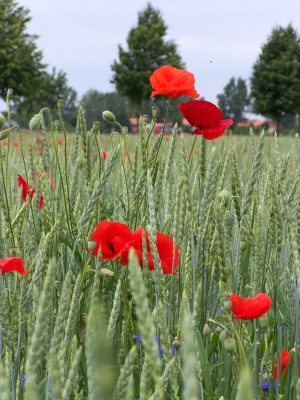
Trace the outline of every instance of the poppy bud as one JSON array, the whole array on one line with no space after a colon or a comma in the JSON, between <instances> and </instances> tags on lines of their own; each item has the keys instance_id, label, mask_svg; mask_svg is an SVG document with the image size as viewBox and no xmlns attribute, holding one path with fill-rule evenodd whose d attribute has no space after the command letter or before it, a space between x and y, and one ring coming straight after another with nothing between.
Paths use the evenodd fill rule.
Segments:
<instances>
[{"instance_id":1,"label":"poppy bud","mask_svg":"<svg viewBox=\"0 0 300 400\"><path fill-rule=\"evenodd\" d=\"M160 109L158 107L154 106L152 108L152 115L154 119L157 119L159 117L160 113Z\"/></svg>"},{"instance_id":2,"label":"poppy bud","mask_svg":"<svg viewBox=\"0 0 300 400\"><path fill-rule=\"evenodd\" d=\"M225 300L224 303L224 308L228 311L230 312L232 308L232 301L230 300Z\"/></svg>"},{"instance_id":3,"label":"poppy bud","mask_svg":"<svg viewBox=\"0 0 300 400\"><path fill-rule=\"evenodd\" d=\"M227 332L228 331L224 330L219 334L219 340L221 341L222 345L227 337Z\"/></svg>"},{"instance_id":4,"label":"poppy bud","mask_svg":"<svg viewBox=\"0 0 300 400\"><path fill-rule=\"evenodd\" d=\"M62 109L64 105L64 101L65 102L63 99L59 99L57 102L57 106L59 110L63 110Z\"/></svg>"},{"instance_id":5,"label":"poppy bud","mask_svg":"<svg viewBox=\"0 0 300 400\"><path fill-rule=\"evenodd\" d=\"M100 122L98 121L94 121L93 124L93 133L97 134L99 132L100 126Z\"/></svg>"},{"instance_id":6,"label":"poppy bud","mask_svg":"<svg viewBox=\"0 0 300 400\"><path fill-rule=\"evenodd\" d=\"M265 315L265 316L260 317L259 319L261 328L266 329L269 325L269 317Z\"/></svg>"},{"instance_id":7,"label":"poppy bud","mask_svg":"<svg viewBox=\"0 0 300 400\"><path fill-rule=\"evenodd\" d=\"M209 325L206 323L204 326L203 330L203 334L206 336L207 336L209 335L211 330L210 329Z\"/></svg>"},{"instance_id":8,"label":"poppy bud","mask_svg":"<svg viewBox=\"0 0 300 400\"><path fill-rule=\"evenodd\" d=\"M231 275L232 271L231 267L229 266L227 266L222 269L222 270L225 276L227 276Z\"/></svg>"},{"instance_id":9,"label":"poppy bud","mask_svg":"<svg viewBox=\"0 0 300 400\"><path fill-rule=\"evenodd\" d=\"M126 358L126 354L124 350L122 348L119 352L118 357L119 365L122 367L125 363Z\"/></svg>"},{"instance_id":10,"label":"poppy bud","mask_svg":"<svg viewBox=\"0 0 300 400\"><path fill-rule=\"evenodd\" d=\"M227 208L230 200L230 195L228 191L224 190L223 190L218 194L219 201L223 204L224 208Z\"/></svg>"},{"instance_id":11,"label":"poppy bud","mask_svg":"<svg viewBox=\"0 0 300 400\"><path fill-rule=\"evenodd\" d=\"M5 119L2 113L0 113L0 129L2 129L4 125L5 121Z\"/></svg>"},{"instance_id":12,"label":"poppy bud","mask_svg":"<svg viewBox=\"0 0 300 400\"><path fill-rule=\"evenodd\" d=\"M222 330L218 325L215 329L215 333L219 335L221 335L219 334L223 331Z\"/></svg>"},{"instance_id":13,"label":"poppy bud","mask_svg":"<svg viewBox=\"0 0 300 400\"><path fill-rule=\"evenodd\" d=\"M57 131L59 128L60 122L58 121L60 120L54 120L54 127Z\"/></svg>"},{"instance_id":14,"label":"poppy bud","mask_svg":"<svg viewBox=\"0 0 300 400\"><path fill-rule=\"evenodd\" d=\"M2 140L6 139L10 132L10 129L6 129L0 132L0 140Z\"/></svg>"},{"instance_id":15,"label":"poppy bud","mask_svg":"<svg viewBox=\"0 0 300 400\"><path fill-rule=\"evenodd\" d=\"M18 252L18 250L16 246L12 246L11 248L10 246L9 253L11 257L13 257L17 256Z\"/></svg>"},{"instance_id":16,"label":"poppy bud","mask_svg":"<svg viewBox=\"0 0 300 400\"><path fill-rule=\"evenodd\" d=\"M235 218L234 212L230 210L226 210L224 218L224 225L227 230L227 231L231 232L234 224Z\"/></svg>"},{"instance_id":17,"label":"poppy bud","mask_svg":"<svg viewBox=\"0 0 300 400\"><path fill-rule=\"evenodd\" d=\"M142 118L143 123L146 124L148 123L148 115L147 114L143 114L141 118Z\"/></svg>"},{"instance_id":18,"label":"poppy bud","mask_svg":"<svg viewBox=\"0 0 300 400\"><path fill-rule=\"evenodd\" d=\"M115 117L113 113L109 111L104 111L102 114L103 119L108 122L111 123L115 123L116 121Z\"/></svg>"},{"instance_id":19,"label":"poppy bud","mask_svg":"<svg viewBox=\"0 0 300 400\"><path fill-rule=\"evenodd\" d=\"M41 124L41 118L40 114L35 114L31 119L29 123L29 127L31 130L35 130L39 128Z\"/></svg>"},{"instance_id":20,"label":"poppy bud","mask_svg":"<svg viewBox=\"0 0 300 400\"><path fill-rule=\"evenodd\" d=\"M225 339L224 344L225 350L229 352L229 353L233 353L234 352L236 348L236 344L235 339L228 337L230 338Z\"/></svg>"},{"instance_id":21,"label":"poppy bud","mask_svg":"<svg viewBox=\"0 0 300 400\"><path fill-rule=\"evenodd\" d=\"M96 247L97 244L95 240L94 239L90 239L87 244L88 250L92 252Z\"/></svg>"},{"instance_id":22,"label":"poppy bud","mask_svg":"<svg viewBox=\"0 0 300 400\"><path fill-rule=\"evenodd\" d=\"M248 243L249 245L248 241L244 240L241 240L240 245L240 249L243 253L248 247Z\"/></svg>"},{"instance_id":23,"label":"poppy bud","mask_svg":"<svg viewBox=\"0 0 300 400\"><path fill-rule=\"evenodd\" d=\"M108 277L112 277L114 276L114 272L108 269L104 268L103 267L100 271L100 275L103 276Z\"/></svg>"},{"instance_id":24,"label":"poppy bud","mask_svg":"<svg viewBox=\"0 0 300 400\"><path fill-rule=\"evenodd\" d=\"M172 343L172 347L173 347L177 350L175 351L179 350L180 346L181 348L181 343L178 337L176 336L173 341Z\"/></svg>"},{"instance_id":25,"label":"poppy bud","mask_svg":"<svg viewBox=\"0 0 300 400\"><path fill-rule=\"evenodd\" d=\"M8 97L13 93L13 89L12 88L8 88L7 93L7 97Z\"/></svg>"}]
</instances>

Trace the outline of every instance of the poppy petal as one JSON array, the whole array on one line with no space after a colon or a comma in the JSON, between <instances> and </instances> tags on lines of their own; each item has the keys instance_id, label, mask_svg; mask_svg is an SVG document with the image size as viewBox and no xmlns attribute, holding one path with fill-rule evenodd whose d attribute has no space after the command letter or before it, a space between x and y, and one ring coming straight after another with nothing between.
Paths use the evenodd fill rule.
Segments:
<instances>
[{"instance_id":1,"label":"poppy petal","mask_svg":"<svg viewBox=\"0 0 300 400\"><path fill-rule=\"evenodd\" d=\"M25 269L23 259L19 257L9 257L4 259L0 260L0 268L2 275L8 272L17 272L22 275L26 275L29 271Z\"/></svg>"}]
</instances>

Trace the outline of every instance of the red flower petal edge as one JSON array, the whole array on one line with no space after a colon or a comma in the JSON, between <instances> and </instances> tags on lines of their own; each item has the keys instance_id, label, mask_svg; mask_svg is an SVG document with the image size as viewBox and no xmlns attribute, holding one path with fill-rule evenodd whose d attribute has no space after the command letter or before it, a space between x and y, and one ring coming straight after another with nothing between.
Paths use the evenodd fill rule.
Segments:
<instances>
[{"instance_id":1,"label":"red flower petal edge","mask_svg":"<svg viewBox=\"0 0 300 400\"><path fill-rule=\"evenodd\" d=\"M232 302L232 312L236 315L234 319L242 319L247 320L254 319L260 317L270 310L271 306L271 298L265 293L259 293L255 296L250 298L245 298L241 297L236 294L231 294L230 299Z\"/></svg>"},{"instance_id":2,"label":"red flower petal edge","mask_svg":"<svg viewBox=\"0 0 300 400\"><path fill-rule=\"evenodd\" d=\"M280 356L281 366L281 376L283 376L285 371L285 370L290 362L290 352L286 351L288 350L283 349L281 352ZM277 380L278 378L278 368L276 365L273 372L274 380ZM277 360L275 360L274 363L277 364Z\"/></svg>"},{"instance_id":3,"label":"red flower petal edge","mask_svg":"<svg viewBox=\"0 0 300 400\"><path fill-rule=\"evenodd\" d=\"M0 260L0 268L2 275L8 272L18 272L19 274L24 275L28 273L29 271L25 269L23 259L19 257L11 257Z\"/></svg>"}]
</instances>

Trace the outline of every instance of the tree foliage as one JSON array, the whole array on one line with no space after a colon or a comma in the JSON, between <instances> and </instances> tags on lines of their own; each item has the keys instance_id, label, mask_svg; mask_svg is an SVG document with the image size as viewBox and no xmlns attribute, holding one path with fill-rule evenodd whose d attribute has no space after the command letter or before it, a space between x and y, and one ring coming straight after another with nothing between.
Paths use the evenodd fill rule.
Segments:
<instances>
[{"instance_id":1,"label":"tree foliage","mask_svg":"<svg viewBox=\"0 0 300 400\"><path fill-rule=\"evenodd\" d=\"M234 121L234 124L243 119L244 115L250 103L250 99L248 93L246 81L241 78L236 79L232 77L229 82L224 88L222 94L217 95L218 101L218 105L222 112L225 119L230 118Z\"/></svg>"},{"instance_id":2,"label":"tree foliage","mask_svg":"<svg viewBox=\"0 0 300 400\"><path fill-rule=\"evenodd\" d=\"M40 84L41 76L43 70L45 66L42 62L42 52L37 50L36 42L37 36L25 33L28 22L32 19L28 16L29 10L25 9L12 0L1 0L0 5L0 97L4 98L6 94L7 88L13 88L15 95L22 96L26 96L37 91Z\"/></svg>"},{"instance_id":3,"label":"tree foliage","mask_svg":"<svg viewBox=\"0 0 300 400\"><path fill-rule=\"evenodd\" d=\"M149 79L154 70L164 65L171 65L178 68L183 68L183 64L180 56L177 52L177 45L172 41L164 41L167 31L167 27L162 18L160 11L156 10L148 3L146 9L138 14L138 22L137 26L131 29L127 38L128 52L119 44L119 61L115 60L111 67L114 73L111 82L115 84L117 90L121 95L126 96L136 105L136 114L139 115L140 111L140 106L143 100L147 100L150 96L151 90Z\"/></svg>"},{"instance_id":4,"label":"tree foliage","mask_svg":"<svg viewBox=\"0 0 300 400\"><path fill-rule=\"evenodd\" d=\"M276 120L278 126L282 117L286 114L296 114L300 108L300 40L297 33L290 24L286 28L280 27L274 28L266 43L262 47L261 53L253 68L253 73L251 79L251 93L253 100L253 111Z\"/></svg>"}]
</instances>

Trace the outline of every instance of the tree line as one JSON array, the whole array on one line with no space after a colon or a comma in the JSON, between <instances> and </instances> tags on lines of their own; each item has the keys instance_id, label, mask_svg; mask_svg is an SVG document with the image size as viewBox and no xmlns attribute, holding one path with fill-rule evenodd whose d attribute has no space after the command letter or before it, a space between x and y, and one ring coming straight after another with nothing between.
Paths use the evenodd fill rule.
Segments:
<instances>
[{"instance_id":1,"label":"tree line","mask_svg":"<svg viewBox=\"0 0 300 400\"><path fill-rule=\"evenodd\" d=\"M20 126L25 127L30 117L43 107L48 107L55 113L57 99L61 98L65 101L63 111L66 124L75 127L78 102L84 107L87 126L92 126L93 121L100 119L101 113L104 109L108 109L114 113L118 121L123 125L129 126L129 117L147 114L153 105L159 107L163 118L167 104L166 100L160 96L154 99L149 98L151 90L149 83L149 77L154 70L164 65L171 65L178 68L186 67L173 40L166 41L167 26L163 19L159 10L154 9L149 2L145 9L138 13L137 25L131 29L127 37L127 50L119 44L118 51L118 60L114 60L111 66L112 74L111 82L115 85L115 92L103 93L95 89L88 90L79 101L76 90L68 85L66 73L53 68L52 72L48 72L44 63L42 52L37 49L36 35L30 35L25 31L30 20L29 11L12 0L5 0L0 3L0 97L5 99L7 88L14 88L13 116ZM300 105L300 36L290 23L286 28L276 26L261 49L261 52L253 66L249 88L245 79L232 77L217 98L224 117L233 119L235 123L244 119L247 111L262 115L276 122L277 126L287 124L299 113ZM172 101L172 110L173 122L181 123L181 114L176 106L185 98ZM101 121L102 132L110 129L105 121Z\"/></svg>"}]
</instances>

